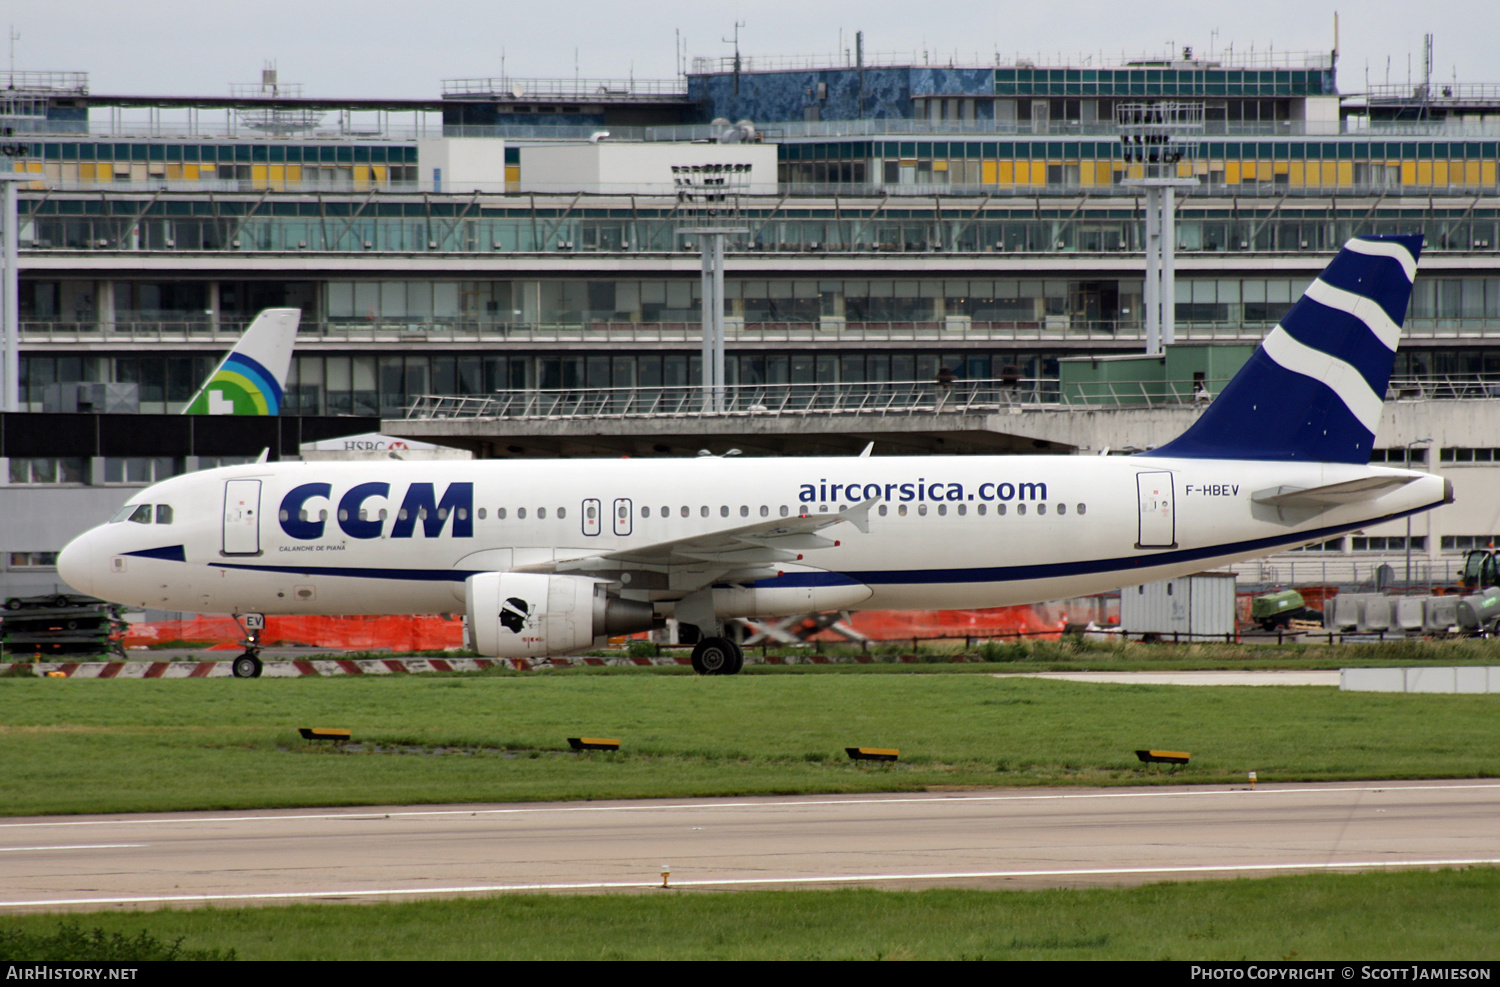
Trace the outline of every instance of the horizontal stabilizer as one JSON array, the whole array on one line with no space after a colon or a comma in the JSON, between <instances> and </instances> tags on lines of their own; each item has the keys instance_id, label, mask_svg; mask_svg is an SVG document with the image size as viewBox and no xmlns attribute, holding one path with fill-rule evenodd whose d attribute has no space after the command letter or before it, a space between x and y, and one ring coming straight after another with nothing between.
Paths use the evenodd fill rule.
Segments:
<instances>
[{"instance_id":1,"label":"horizontal stabilizer","mask_svg":"<svg viewBox=\"0 0 1500 987\"><path fill-rule=\"evenodd\" d=\"M1349 481L1310 488L1299 488L1283 486L1273 488L1253 494L1251 499L1257 503L1278 507L1297 507L1322 508L1375 498L1389 491L1413 482L1417 476L1387 476L1365 477Z\"/></svg>"}]
</instances>

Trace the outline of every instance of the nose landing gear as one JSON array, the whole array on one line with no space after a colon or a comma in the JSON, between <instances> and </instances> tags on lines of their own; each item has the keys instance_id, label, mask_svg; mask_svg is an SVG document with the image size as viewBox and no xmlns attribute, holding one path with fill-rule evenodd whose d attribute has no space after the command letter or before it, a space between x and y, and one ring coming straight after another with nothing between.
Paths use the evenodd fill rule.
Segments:
<instances>
[{"instance_id":1,"label":"nose landing gear","mask_svg":"<svg viewBox=\"0 0 1500 987\"><path fill-rule=\"evenodd\" d=\"M249 613L242 615L231 615L244 633L244 637L240 643L245 646L245 651L232 662L232 676L239 678L257 678L261 676L263 664L258 655L261 649L260 638L265 626L265 619L262 614Z\"/></svg>"}]
</instances>

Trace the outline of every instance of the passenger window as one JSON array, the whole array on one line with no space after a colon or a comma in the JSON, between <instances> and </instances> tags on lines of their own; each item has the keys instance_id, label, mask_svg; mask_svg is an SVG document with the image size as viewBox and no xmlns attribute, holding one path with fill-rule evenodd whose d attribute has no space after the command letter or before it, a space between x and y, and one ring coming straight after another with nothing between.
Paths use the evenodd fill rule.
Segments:
<instances>
[{"instance_id":1,"label":"passenger window","mask_svg":"<svg viewBox=\"0 0 1500 987\"><path fill-rule=\"evenodd\" d=\"M141 524L148 524L152 523L152 518L153 510L151 505L140 505L132 512L128 518L129 521Z\"/></svg>"},{"instance_id":2,"label":"passenger window","mask_svg":"<svg viewBox=\"0 0 1500 987\"><path fill-rule=\"evenodd\" d=\"M171 524L173 521L173 510L171 506L163 504L156 507L156 524Z\"/></svg>"},{"instance_id":3,"label":"passenger window","mask_svg":"<svg viewBox=\"0 0 1500 987\"><path fill-rule=\"evenodd\" d=\"M939 516L946 516L947 512L947 504L939 504L937 507L937 512Z\"/></svg>"},{"instance_id":4,"label":"passenger window","mask_svg":"<svg viewBox=\"0 0 1500 987\"><path fill-rule=\"evenodd\" d=\"M883 503L878 506L878 514L883 517L888 515L888 505Z\"/></svg>"},{"instance_id":5,"label":"passenger window","mask_svg":"<svg viewBox=\"0 0 1500 987\"><path fill-rule=\"evenodd\" d=\"M898 505L898 516L907 516L908 512L908 505L904 503Z\"/></svg>"},{"instance_id":6,"label":"passenger window","mask_svg":"<svg viewBox=\"0 0 1500 987\"><path fill-rule=\"evenodd\" d=\"M1079 516L1086 514L1087 509L1085 504L1081 503L1077 505L1076 512Z\"/></svg>"},{"instance_id":7,"label":"passenger window","mask_svg":"<svg viewBox=\"0 0 1500 987\"><path fill-rule=\"evenodd\" d=\"M709 507L706 505L702 505L700 509L700 516L705 518L709 516Z\"/></svg>"},{"instance_id":8,"label":"passenger window","mask_svg":"<svg viewBox=\"0 0 1500 987\"><path fill-rule=\"evenodd\" d=\"M682 506L680 512L681 517L686 518L690 516L690 508L687 506Z\"/></svg>"},{"instance_id":9,"label":"passenger window","mask_svg":"<svg viewBox=\"0 0 1500 987\"><path fill-rule=\"evenodd\" d=\"M539 507L537 510L537 515L538 519L546 519L546 507Z\"/></svg>"},{"instance_id":10,"label":"passenger window","mask_svg":"<svg viewBox=\"0 0 1500 987\"><path fill-rule=\"evenodd\" d=\"M644 518L649 518L651 514L651 510L649 506L643 506L641 509L641 516Z\"/></svg>"},{"instance_id":11,"label":"passenger window","mask_svg":"<svg viewBox=\"0 0 1500 987\"><path fill-rule=\"evenodd\" d=\"M742 505L740 508L740 517L749 517L749 507L746 505Z\"/></svg>"},{"instance_id":12,"label":"passenger window","mask_svg":"<svg viewBox=\"0 0 1500 987\"><path fill-rule=\"evenodd\" d=\"M1044 503L1039 503L1037 506L1037 513L1040 515L1045 515L1047 510L1047 505Z\"/></svg>"},{"instance_id":13,"label":"passenger window","mask_svg":"<svg viewBox=\"0 0 1500 987\"><path fill-rule=\"evenodd\" d=\"M557 517L560 519L565 519L566 515L566 509L563 507L559 507L557 510Z\"/></svg>"},{"instance_id":14,"label":"passenger window","mask_svg":"<svg viewBox=\"0 0 1500 987\"><path fill-rule=\"evenodd\" d=\"M665 519L670 517L670 508L667 506L662 506L660 509L660 516Z\"/></svg>"},{"instance_id":15,"label":"passenger window","mask_svg":"<svg viewBox=\"0 0 1500 987\"><path fill-rule=\"evenodd\" d=\"M1001 503L996 505L996 512L997 516L1004 516L1007 512L1007 504Z\"/></svg>"},{"instance_id":16,"label":"passenger window","mask_svg":"<svg viewBox=\"0 0 1500 987\"><path fill-rule=\"evenodd\" d=\"M1057 515L1066 515L1067 511L1067 507L1066 504L1058 504L1056 508Z\"/></svg>"},{"instance_id":17,"label":"passenger window","mask_svg":"<svg viewBox=\"0 0 1500 987\"><path fill-rule=\"evenodd\" d=\"M928 512L928 505L925 503L920 503L918 506L918 512L919 516L926 516Z\"/></svg>"},{"instance_id":18,"label":"passenger window","mask_svg":"<svg viewBox=\"0 0 1500 987\"><path fill-rule=\"evenodd\" d=\"M497 519L502 520L506 519L507 515L507 509L503 507L497 509Z\"/></svg>"},{"instance_id":19,"label":"passenger window","mask_svg":"<svg viewBox=\"0 0 1500 987\"><path fill-rule=\"evenodd\" d=\"M985 504L982 503L977 505L977 514L980 516L984 516L987 512L987 508Z\"/></svg>"},{"instance_id":20,"label":"passenger window","mask_svg":"<svg viewBox=\"0 0 1500 987\"><path fill-rule=\"evenodd\" d=\"M518 519L523 520L526 518L526 509L523 507L517 509L517 515Z\"/></svg>"},{"instance_id":21,"label":"passenger window","mask_svg":"<svg viewBox=\"0 0 1500 987\"><path fill-rule=\"evenodd\" d=\"M721 505L720 513L721 517L729 517L729 509L727 505Z\"/></svg>"},{"instance_id":22,"label":"passenger window","mask_svg":"<svg viewBox=\"0 0 1500 987\"><path fill-rule=\"evenodd\" d=\"M1018 515L1025 515L1027 512L1027 506L1023 503L1017 503L1017 511Z\"/></svg>"},{"instance_id":23,"label":"passenger window","mask_svg":"<svg viewBox=\"0 0 1500 987\"><path fill-rule=\"evenodd\" d=\"M760 510L760 517L769 517L769 509L767 505L761 505Z\"/></svg>"},{"instance_id":24,"label":"passenger window","mask_svg":"<svg viewBox=\"0 0 1500 987\"><path fill-rule=\"evenodd\" d=\"M956 509L958 515L965 516L967 512L967 507L963 504L959 504Z\"/></svg>"},{"instance_id":25,"label":"passenger window","mask_svg":"<svg viewBox=\"0 0 1500 987\"><path fill-rule=\"evenodd\" d=\"M780 505L780 516L785 517L789 516L789 509L787 505Z\"/></svg>"}]
</instances>

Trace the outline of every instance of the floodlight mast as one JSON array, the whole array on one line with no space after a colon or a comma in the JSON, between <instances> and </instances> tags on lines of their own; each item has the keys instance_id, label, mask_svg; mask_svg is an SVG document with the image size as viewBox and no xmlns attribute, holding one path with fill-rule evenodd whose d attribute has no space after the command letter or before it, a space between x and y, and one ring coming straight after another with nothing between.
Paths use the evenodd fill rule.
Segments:
<instances>
[{"instance_id":1,"label":"floodlight mast","mask_svg":"<svg viewBox=\"0 0 1500 987\"><path fill-rule=\"evenodd\" d=\"M0 207L0 221L3 225L3 246L0 250L0 295L4 296L0 309L0 326L3 330L3 366L0 371L0 411L20 412L19 362L18 234L19 230L18 183L37 180L38 176L31 174L0 173L0 182L3 186L3 203ZM6 143L0 150L10 156L11 143Z\"/></svg>"},{"instance_id":2,"label":"floodlight mast","mask_svg":"<svg viewBox=\"0 0 1500 987\"><path fill-rule=\"evenodd\" d=\"M677 234L697 236L702 258L701 289L702 317L702 411L713 412L725 410L726 377L725 372L724 274L725 238L731 234L748 233L748 228L737 225L740 194L748 187L751 175L750 164L728 164L672 165L680 225Z\"/></svg>"},{"instance_id":3,"label":"floodlight mast","mask_svg":"<svg viewBox=\"0 0 1500 987\"><path fill-rule=\"evenodd\" d=\"M1204 129L1204 107L1203 103L1165 102L1125 103L1116 105L1116 118L1129 176L1120 182L1122 186L1144 188L1146 196L1145 225L1146 268L1143 297L1146 314L1147 355L1158 355L1175 342L1175 189L1199 187L1193 164Z\"/></svg>"}]
</instances>

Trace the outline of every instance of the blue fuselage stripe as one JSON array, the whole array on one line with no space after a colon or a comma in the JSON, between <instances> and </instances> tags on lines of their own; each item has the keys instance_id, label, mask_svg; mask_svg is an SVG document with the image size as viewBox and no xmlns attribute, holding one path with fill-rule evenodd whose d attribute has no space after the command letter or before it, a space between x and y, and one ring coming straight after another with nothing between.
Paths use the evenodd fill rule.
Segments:
<instances>
[{"instance_id":1,"label":"blue fuselage stripe","mask_svg":"<svg viewBox=\"0 0 1500 987\"><path fill-rule=\"evenodd\" d=\"M1023 582L1154 568L1226 556L1251 555L1264 550L1319 541L1331 535L1420 513L1436 505L1426 506L1362 521L1352 525L1333 526L1264 538L1120 558L1094 559L1052 563L991 567L788 573L774 579L755 581L758 588L783 588L864 584L868 586ZM268 573L423 582L461 582L486 570L279 566L213 562L212 567Z\"/></svg>"}]
</instances>

